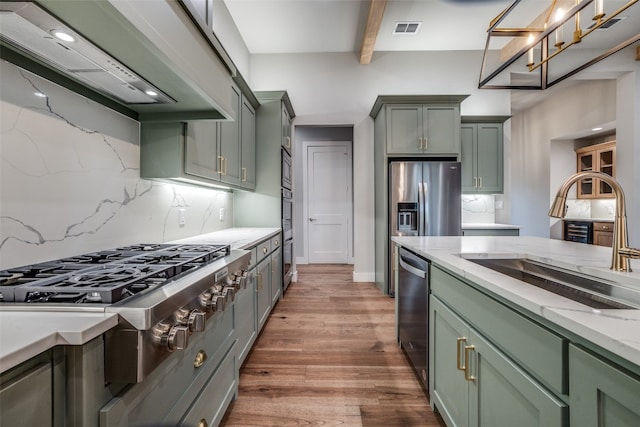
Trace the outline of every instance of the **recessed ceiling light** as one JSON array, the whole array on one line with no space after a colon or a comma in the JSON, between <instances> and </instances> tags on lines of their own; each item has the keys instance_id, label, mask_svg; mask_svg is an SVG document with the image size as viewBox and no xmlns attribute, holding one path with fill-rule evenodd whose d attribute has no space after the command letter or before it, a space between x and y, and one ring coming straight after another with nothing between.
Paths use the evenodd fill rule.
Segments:
<instances>
[{"instance_id":1,"label":"recessed ceiling light","mask_svg":"<svg viewBox=\"0 0 640 427\"><path fill-rule=\"evenodd\" d=\"M603 129L602 127L596 127L591 129L593 131L599 131Z\"/></svg>"},{"instance_id":2,"label":"recessed ceiling light","mask_svg":"<svg viewBox=\"0 0 640 427\"><path fill-rule=\"evenodd\" d=\"M34 92L34 94L35 96L43 98L46 97L46 94L45 94L41 92Z\"/></svg>"},{"instance_id":3,"label":"recessed ceiling light","mask_svg":"<svg viewBox=\"0 0 640 427\"><path fill-rule=\"evenodd\" d=\"M52 30L51 32L54 36L60 40L67 42L75 42L76 40L73 36L66 32L59 30Z\"/></svg>"},{"instance_id":4,"label":"recessed ceiling light","mask_svg":"<svg viewBox=\"0 0 640 427\"><path fill-rule=\"evenodd\" d=\"M152 90L146 90L145 93L150 96L154 97L158 96L158 93Z\"/></svg>"}]
</instances>

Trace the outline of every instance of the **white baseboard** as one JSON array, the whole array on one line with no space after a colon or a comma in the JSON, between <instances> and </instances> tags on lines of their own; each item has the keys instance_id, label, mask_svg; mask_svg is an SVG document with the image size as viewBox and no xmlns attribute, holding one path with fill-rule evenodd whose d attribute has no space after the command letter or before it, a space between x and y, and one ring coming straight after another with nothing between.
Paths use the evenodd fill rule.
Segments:
<instances>
[{"instance_id":1,"label":"white baseboard","mask_svg":"<svg viewBox=\"0 0 640 427\"><path fill-rule=\"evenodd\" d=\"M354 272L353 275L353 281L356 282L375 282L375 272L370 272L358 273Z\"/></svg>"},{"instance_id":2,"label":"white baseboard","mask_svg":"<svg viewBox=\"0 0 640 427\"><path fill-rule=\"evenodd\" d=\"M305 257L296 257L296 265L308 264L308 259Z\"/></svg>"}]
</instances>

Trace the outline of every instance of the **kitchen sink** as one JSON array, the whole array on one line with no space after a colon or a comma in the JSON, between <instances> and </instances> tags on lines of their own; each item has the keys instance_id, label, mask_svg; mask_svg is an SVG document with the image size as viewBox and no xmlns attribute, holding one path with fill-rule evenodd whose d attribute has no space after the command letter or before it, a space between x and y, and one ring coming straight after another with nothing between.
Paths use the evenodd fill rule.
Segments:
<instances>
[{"instance_id":1,"label":"kitchen sink","mask_svg":"<svg viewBox=\"0 0 640 427\"><path fill-rule=\"evenodd\" d=\"M524 258L478 258L464 257L469 261L519 280L596 309L640 309L640 290L633 289L611 282L569 271L552 267Z\"/></svg>"}]
</instances>

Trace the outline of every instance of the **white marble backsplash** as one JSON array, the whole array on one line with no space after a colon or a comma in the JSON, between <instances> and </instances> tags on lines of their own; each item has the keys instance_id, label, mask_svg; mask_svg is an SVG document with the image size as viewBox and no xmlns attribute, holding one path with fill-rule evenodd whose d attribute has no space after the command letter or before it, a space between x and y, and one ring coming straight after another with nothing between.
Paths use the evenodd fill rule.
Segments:
<instances>
[{"instance_id":1,"label":"white marble backsplash","mask_svg":"<svg viewBox=\"0 0 640 427\"><path fill-rule=\"evenodd\" d=\"M495 197L492 195L462 195L462 223L495 223Z\"/></svg>"},{"instance_id":2,"label":"white marble backsplash","mask_svg":"<svg viewBox=\"0 0 640 427\"><path fill-rule=\"evenodd\" d=\"M0 61L1 86L0 93L0 269L49 260L129 244L145 242L164 242L229 228L233 225L233 193L141 179L139 175L139 123L6 62ZM184 208L185 224L179 226L179 212ZM225 220L219 220L219 208L225 208Z\"/></svg>"},{"instance_id":3,"label":"white marble backsplash","mask_svg":"<svg viewBox=\"0 0 640 427\"><path fill-rule=\"evenodd\" d=\"M608 219L613 220L615 211L616 204L615 199L567 199L567 218L586 219L590 219L594 218L599 219Z\"/></svg>"}]
</instances>

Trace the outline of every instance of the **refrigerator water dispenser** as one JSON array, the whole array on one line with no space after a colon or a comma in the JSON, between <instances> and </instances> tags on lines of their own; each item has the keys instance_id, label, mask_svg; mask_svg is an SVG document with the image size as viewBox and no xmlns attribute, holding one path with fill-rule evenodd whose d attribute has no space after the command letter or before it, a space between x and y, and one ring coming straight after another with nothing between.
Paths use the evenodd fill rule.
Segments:
<instances>
[{"instance_id":1,"label":"refrigerator water dispenser","mask_svg":"<svg viewBox=\"0 0 640 427\"><path fill-rule=\"evenodd\" d=\"M418 231L418 203L404 202L399 202L397 208L398 216L397 221L398 227L398 231Z\"/></svg>"}]
</instances>

